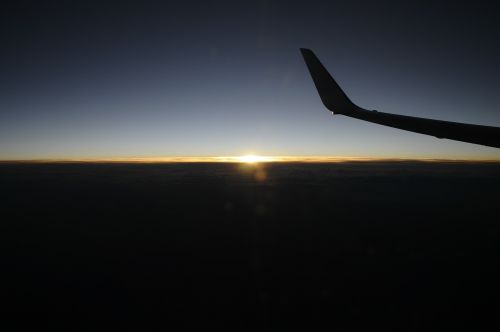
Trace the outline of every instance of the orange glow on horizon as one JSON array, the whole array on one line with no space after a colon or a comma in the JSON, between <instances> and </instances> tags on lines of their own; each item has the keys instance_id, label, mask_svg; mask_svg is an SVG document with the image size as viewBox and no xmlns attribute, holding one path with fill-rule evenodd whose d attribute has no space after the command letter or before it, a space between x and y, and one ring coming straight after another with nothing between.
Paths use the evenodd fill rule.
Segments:
<instances>
[{"instance_id":1,"label":"orange glow on horizon","mask_svg":"<svg viewBox=\"0 0 500 332\"><path fill-rule=\"evenodd\" d=\"M248 164L265 163L284 163L288 162L307 163L331 163L354 162L403 162L407 161L434 162L499 162L499 159L465 159L411 158L385 158L363 157L356 157L314 156L271 156L249 155L244 155L240 156L213 156L191 157L187 156L171 157L119 157L101 158L97 157L93 158L53 158L0 160L0 162L22 162L45 163L136 163L244 163Z\"/></svg>"}]
</instances>

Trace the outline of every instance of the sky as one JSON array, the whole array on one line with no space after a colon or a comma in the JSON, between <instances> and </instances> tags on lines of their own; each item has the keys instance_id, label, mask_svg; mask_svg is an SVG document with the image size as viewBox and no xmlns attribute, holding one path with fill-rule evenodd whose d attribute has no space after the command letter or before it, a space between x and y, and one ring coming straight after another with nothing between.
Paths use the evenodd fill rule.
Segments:
<instances>
[{"instance_id":1,"label":"sky","mask_svg":"<svg viewBox=\"0 0 500 332\"><path fill-rule=\"evenodd\" d=\"M0 16L0 160L37 159L200 157L235 156L251 154L270 156L319 156L365 158L500 159L500 149L430 137L331 114L322 105L299 51L300 46L312 49L354 102L362 107L391 113L500 127L500 10L494 1L393 1L94 1L20 1L1 4Z\"/></svg>"}]
</instances>

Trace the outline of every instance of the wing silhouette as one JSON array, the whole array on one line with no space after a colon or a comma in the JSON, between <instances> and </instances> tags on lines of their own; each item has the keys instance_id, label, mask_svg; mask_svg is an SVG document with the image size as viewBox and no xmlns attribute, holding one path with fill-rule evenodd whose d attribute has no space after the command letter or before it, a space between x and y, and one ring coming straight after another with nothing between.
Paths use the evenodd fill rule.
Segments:
<instances>
[{"instance_id":1,"label":"wing silhouette","mask_svg":"<svg viewBox=\"0 0 500 332\"><path fill-rule=\"evenodd\" d=\"M300 49L323 104L331 111L335 114L340 114L354 118L400 129L433 136L439 138L443 138L500 148L500 128L496 127L461 123L393 114L375 111L370 111L362 108L354 104L347 96L311 50L302 48Z\"/></svg>"}]
</instances>

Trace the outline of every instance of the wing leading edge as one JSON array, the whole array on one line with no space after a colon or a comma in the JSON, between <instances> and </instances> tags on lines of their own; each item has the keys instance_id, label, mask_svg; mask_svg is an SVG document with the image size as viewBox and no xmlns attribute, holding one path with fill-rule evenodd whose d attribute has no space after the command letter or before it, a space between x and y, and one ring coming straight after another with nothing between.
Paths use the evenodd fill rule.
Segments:
<instances>
[{"instance_id":1,"label":"wing leading edge","mask_svg":"<svg viewBox=\"0 0 500 332\"><path fill-rule=\"evenodd\" d=\"M399 115L375 111L369 111L354 104L347 96L312 51L308 49L300 49L323 104L331 111L335 114L341 114L354 118L400 129L433 136L439 138L443 138L500 148L500 128L498 127L468 124L446 121Z\"/></svg>"}]
</instances>

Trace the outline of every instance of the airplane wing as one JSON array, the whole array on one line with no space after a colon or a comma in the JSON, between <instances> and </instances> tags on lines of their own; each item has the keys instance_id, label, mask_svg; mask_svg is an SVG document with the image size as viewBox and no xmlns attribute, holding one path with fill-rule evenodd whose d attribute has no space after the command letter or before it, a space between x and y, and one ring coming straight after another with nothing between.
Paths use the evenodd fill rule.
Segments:
<instances>
[{"instance_id":1,"label":"airplane wing","mask_svg":"<svg viewBox=\"0 0 500 332\"><path fill-rule=\"evenodd\" d=\"M400 115L368 110L362 108L354 104L347 96L311 50L302 48L300 49L323 104L334 114L340 114L354 118L400 129L433 136L439 138L443 138L500 148L500 128L498 127L468 124Z\"/></svg>"}]
</instances>

